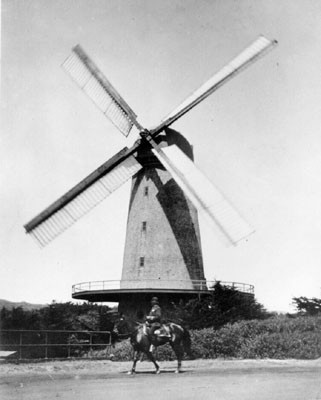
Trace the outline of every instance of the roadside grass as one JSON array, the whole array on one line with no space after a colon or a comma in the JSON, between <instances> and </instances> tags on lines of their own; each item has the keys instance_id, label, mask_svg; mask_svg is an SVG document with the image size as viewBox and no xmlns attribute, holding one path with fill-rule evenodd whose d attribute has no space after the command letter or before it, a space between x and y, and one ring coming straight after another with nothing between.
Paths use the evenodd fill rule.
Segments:
<instances>
[{"instance_id":1,"label":"roadside grass","mask_svg":"<svg viewBox=\"0 0 321 400\"><path fill-rule=\"evenodd\" d=\"M195 358L208 359L222 358L259 359L265 358L276 359L315 359L321 357L321 316L306 316L292 318L285 316L278 316L263 320L259 320L243 321L232 324L228 324L217 330L210 328L190 331L192 342L192 350ZM132 359L133 353L129 340L116 344L112 352L114 361L128 361ZM162 361L176 359L169 345L165 345L157 349L157 358Z\"/></svg>"}]
</instances>

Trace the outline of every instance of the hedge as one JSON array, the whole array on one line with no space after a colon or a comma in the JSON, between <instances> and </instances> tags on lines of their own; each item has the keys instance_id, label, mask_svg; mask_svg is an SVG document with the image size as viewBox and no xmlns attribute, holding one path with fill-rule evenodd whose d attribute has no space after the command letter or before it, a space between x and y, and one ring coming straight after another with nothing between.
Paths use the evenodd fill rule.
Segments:
<instances>
[{"instance_id":1,"label":"hedge","mask_svg":"<svg viewBox=\"0 0 321 400\"><path fill-rule=\"evenodd\" d=\"M298 359L315 359L321 357L321 316L313 317L301 317L291 318L284 316L270 318L266 320L260 320L244 321L232 324L228 324L217 330L210 328L190 331L192 342L192 350L195 358L211 359L218 358L260 358L283 359L291 358ZM133 353L129 340L119 343L117 343L112 351L114 360L127 361L132 359ZM158 347L157 354L158 360L173 360L175 357L169 345Z\"/></svg>"}]
</instances>

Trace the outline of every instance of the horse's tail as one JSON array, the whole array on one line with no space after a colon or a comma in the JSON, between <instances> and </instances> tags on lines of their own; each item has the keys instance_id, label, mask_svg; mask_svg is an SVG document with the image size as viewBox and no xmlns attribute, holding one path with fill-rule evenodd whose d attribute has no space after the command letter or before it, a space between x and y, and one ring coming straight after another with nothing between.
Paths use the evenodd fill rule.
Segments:
<instances>
[{"instance_id":1,"label":"horse's tail","mask_svg":"<svg viewBox=\"0 0 321 400\"><path fill-rule=\"evenodd\" d=\"M182 328L184 329L183 334L183 344L185 353L188 355L190 359L192 359L194 358L192 353L191 344L191 337L189 332L186 328Z\"/></svg>"}]
</instances>

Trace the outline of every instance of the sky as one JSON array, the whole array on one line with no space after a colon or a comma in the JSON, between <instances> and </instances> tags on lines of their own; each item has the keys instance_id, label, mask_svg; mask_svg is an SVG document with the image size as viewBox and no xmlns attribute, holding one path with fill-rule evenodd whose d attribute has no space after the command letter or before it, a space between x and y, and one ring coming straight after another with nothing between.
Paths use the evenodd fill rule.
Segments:
<instances>
[{"instance_id":1,"label":"sky","mask_svg":"<svg viewBox=\"0 0 321 400\"><path fill-rule=\"evenodd\" d=\"M200 219L205 275L208 280L244 282L254 285L256 298L270 311L293 312L292 297L321 297L321 111L320 69L321 3L317 0L296 1L262 0L165 0L161 1L141 0L50 0L2 0L1 92L0 201L0 299L38 303L57 301L71 301L71 286L80 282L120 279L125 238L130 183L126 184L43 250L24 232L23 225L83 178L125 146L130 146L137 138L137 133L124 138L60 68L74 45L80 44L135 111L141 124L147 127L154 126L183 100L261 34L279 41L277 48L225 85L172 126L183 134L193 146L196 164L221 190L255 229L256 233L236 247L227 247Z\"/></svg>"}]
</instances>

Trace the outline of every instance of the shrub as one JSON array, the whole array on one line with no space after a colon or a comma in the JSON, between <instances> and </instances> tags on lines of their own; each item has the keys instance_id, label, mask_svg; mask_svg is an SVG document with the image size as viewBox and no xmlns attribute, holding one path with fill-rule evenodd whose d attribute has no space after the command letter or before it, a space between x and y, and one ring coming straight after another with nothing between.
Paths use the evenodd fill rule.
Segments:
<instances>
[{"instance_id":1,"label":"shrub","mask_svg":"<svg viewBox=\"0 0 321 400\"><path fill-rule=\"evenodd\" d=\"M316 315L321 314L321 299L315 298L298 297L294 297L293 299L293 303L296 307L299 313L303 315Z\"/></svg>"},{"instance_id":2,"label":"shrub","mask_svg":"<svg viewBox=\"0 0 321 400\"><path fill-rule=\"evenodd\" d=\"M260 303L258 303L254 296L250 294L241 292L232 287L223 285L217 281L210 292L198 299L193 299L186 303L174 304L174 308L169 315L170 319L175 320L192 329L199 329L212 327L218 329L228 323L233 323L244 320L265 319L271 316Z\"/></svg>"},{"instance_id":3,"label":"shrub","mask_svg":"<svg viewBox=\"0 0 321 400\"><path fill-rule=\"evenodd\" d=\"M290 318L283 316L281 317L275 317L264 320L243 321L233 324L228 324L217 330L210 328L190 331L192 342L192 349L194 357L206 359L221 358L261 358L284 359L288 358L305 359L313 359L321 357L321 317L304 317ZM129 341L118 343L114 352L115 360L131 360L133 355L132 349ZM158 349L157 360L174 360L175 356L170 347L167 345Z\"/></svg>"},{"instance_id":4,"label":"shrub","mask_svg":"<svg viewBox=\"0 0 321 400\"><path fill-rule=\"evenodd\" d=\"M112 358L115 361L129 361L133 359L133 349L131 345L129 340L127 340L120 342L116 342L111 350Z\"/></svg>"}]
</instances>

